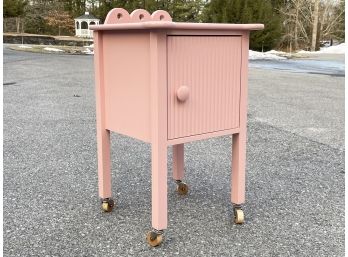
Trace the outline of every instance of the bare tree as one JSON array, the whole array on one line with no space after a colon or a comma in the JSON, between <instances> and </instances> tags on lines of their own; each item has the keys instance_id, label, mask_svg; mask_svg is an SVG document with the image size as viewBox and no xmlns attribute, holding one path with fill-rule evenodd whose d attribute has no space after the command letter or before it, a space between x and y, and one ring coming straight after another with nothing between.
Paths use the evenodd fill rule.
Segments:
<instances>
[{"instance_id":1,"label":"bare tree","mask_svg":"<svg viewBox=\"0 0 348 257\"><path fill-rule=\"evenodd\" d=\"M319 13L319 0L314 0L314 10L313 15L312 30L311 47L311 51L315 51L316 50L317 40L318 27Z\"/></svg>"},{"instance_id":2,"label":"bare tree","mask_svg":"<svg viewBox=\"0 0 348 257\"><path fill-rule=\"evenodd\" d=\"M328 40L332 38L336 38L338 39L336 35L339 34L336 32L342 32L337 30L343 30L344 33L344 0L326 0L322 6L322 11L320 17L320 25L321 39L324 40Z\"/></svg>"},{"instance_id":3,"label":"bare tree","mask_svg":"<svg viewBox=\"0 0 348 257\"><path fill-rule=\"evenodd\" d=\"M284 20L283 25L284 26L282 39L281 41L281 45L285 45L292 50L296 50L302 48L308 48L312 51L318 50L319 40L335 38L339 29L343 31L339 34L344 34L344 26L343 22L344 16L344 0L287 0L279 11L282 15Z\"/></svg>"},{"instance_id":4,"label":"bare tree","mask_svg":"<svg viewBox=\"0 0 348 257\"><path fill-rule=\"evenodd\" d=\"M290 0L278 11L283 15L284 19L283 23L285 32L283 35L282 40L292 48L293 45L294 51L302 47L307 45L309 40L307 27L308 22L310 22L310 18L308 16L309 11L308 0Z\"/></svg>"}]
</instances>

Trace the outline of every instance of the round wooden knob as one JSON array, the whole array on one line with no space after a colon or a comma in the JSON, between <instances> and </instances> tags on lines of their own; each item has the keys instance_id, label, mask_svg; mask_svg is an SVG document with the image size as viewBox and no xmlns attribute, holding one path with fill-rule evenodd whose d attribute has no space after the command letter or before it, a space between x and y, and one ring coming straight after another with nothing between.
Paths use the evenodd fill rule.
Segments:
<instances>
[{"instance_id":1,"label":"round wooden knob","mask_svg":"<svg viewBox=\"0 0 348 257\"><path fill-rule=\"evenodd\" d=\"M177 98L178 100L182 102L186 101L189 97L189 88L186 86L182 86L178 88L176 92Z\"/></svg>"}]
</instances>

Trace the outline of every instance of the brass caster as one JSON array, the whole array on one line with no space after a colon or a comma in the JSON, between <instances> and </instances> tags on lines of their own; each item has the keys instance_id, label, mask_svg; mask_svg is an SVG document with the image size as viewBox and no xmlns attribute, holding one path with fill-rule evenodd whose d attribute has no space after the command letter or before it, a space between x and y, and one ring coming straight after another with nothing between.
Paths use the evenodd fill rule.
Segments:
<instances>
[{"instance_id":1,"label":"brass caster","mask_svg":"<svg viewBox=\"0 0 348 257\"><path fill-rule=\"evenodd\" d=\"M151 247L156 247L160 245L162 243L163 239L163 235L155 231L151 231L147 233L146 238L146 239L148 243Z\"/></svg>"},{"instance_id":2,"label":"brass caster","mask_svg":"<svg viewBox=\"0 0 348 257\"><path fill-rule=\"evenodd\" d=\"M179 195L187 195L188 191L188 187L187 184L179 180L180 181L176 181L177 185L177 189L176 189Z\"/></svg>"},{"instance_id":3,"label":"brass caster","mask_svg":"<svg viewBox=\"0 0 348 257\"><path fill-rule=\"evenodd\" d=\"M106 199L102 199L102 210L105 212L111 212L114 206L114 200L110 198L104 198Z\"/></svg>"},{"instance_id":4,"label":"brass caster","mask_svg":"<svg viewBox=\"0 0 348 257\"><path fill-rule=\"evenodd\" d=\"M234 207L234 222L237 224L243 224L244 222L244 213L242 209L240 208L242 207Z\"/></svg>"}]
</instances>

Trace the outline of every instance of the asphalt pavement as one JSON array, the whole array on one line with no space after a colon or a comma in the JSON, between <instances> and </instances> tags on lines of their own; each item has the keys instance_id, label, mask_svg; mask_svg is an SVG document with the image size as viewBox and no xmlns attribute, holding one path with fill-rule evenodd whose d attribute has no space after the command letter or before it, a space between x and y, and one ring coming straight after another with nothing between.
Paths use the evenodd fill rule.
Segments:
<instances>
[{"instance_id":1,"label":"asphalt pavement","mask_svg":"<svg viewBox=\"0 0 348 257\"><path fill-rule=\"evenodd\" d=\"M134 139L112 133L112 149L113 193L117 206L112 213L103 213L100 208L97 187L97 170L93 57L29 53L10 50L5 45L4 50L4 225L4 256L249 256L344 256L344 77L257 68L251 68L249 74L249 95L246 202L244 208L247 222L243 225L233 225L230 197L231 137L227 136L185 144L186 180L190 187L189 194L185 197L177 196L173 182L168 175L168 196L169 222L163 245L157 248L150 248L145 241L145 234L151 227L150 176L150 145ZM170 150L168 168L170 175L172 166Z\"/></svg>"}]
</instances>

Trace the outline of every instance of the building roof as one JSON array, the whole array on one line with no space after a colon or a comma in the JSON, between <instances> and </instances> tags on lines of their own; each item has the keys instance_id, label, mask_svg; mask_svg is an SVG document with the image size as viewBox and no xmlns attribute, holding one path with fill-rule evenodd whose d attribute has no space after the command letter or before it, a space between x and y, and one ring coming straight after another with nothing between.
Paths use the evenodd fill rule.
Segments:
<instances>
[{"instance_id":1,"label":"building roof","mask_svg":"<svg viewBox=\"0 0 348 257\"><path fill-rule=\"evenodd\" d=\"M100 20L93 15L88 12L85 12L85 14L80 16L74 19L87 19L94 20L92 19L96 20Z\"/></svg>"}]
</instances>

